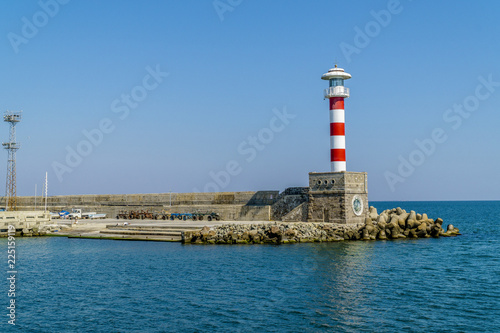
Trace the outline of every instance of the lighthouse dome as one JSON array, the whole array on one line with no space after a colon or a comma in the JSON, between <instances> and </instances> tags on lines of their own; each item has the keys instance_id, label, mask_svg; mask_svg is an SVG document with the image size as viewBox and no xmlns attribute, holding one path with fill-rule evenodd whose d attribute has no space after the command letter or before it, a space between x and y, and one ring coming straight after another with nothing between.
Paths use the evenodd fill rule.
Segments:
<instances>
[{"instance_id":1,"label":"lighthouse dome","mask_svg":"<svg viewBox=\"0 0 500 333\"><path fill-rule=\"evenodd\" d=\"M350 74L345 72L344 69L340 68L338 68L335 64L335 67L329 70L327 73L323 74L321 78L324 80L330 80L335 78L346 79L350 79L351 77L351 75Z\"/></svg>"}]
</instances>

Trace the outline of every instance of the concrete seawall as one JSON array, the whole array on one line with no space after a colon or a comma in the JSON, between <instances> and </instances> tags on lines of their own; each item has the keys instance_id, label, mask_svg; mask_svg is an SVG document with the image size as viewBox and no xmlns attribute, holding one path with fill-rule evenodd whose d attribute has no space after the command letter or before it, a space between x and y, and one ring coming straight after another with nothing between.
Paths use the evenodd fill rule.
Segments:
<instances>
[{"instance_id":1,"label":"concrete seawall","mask_svg":"<svg viewBox=\"0 0 500 333\"><path fill-rule=\"evenodd\" d=\"M255 220L268 221L273 218L273 211L272 207L278 199L279 191L259 191L257 192L231 192L209 193L180 193L140 194L108 195L84 195L52 196L47 199L47 210L54 212L65 210L71 211L72 208L80 208L86 211L93 211L106 214L113 219L122 210L132 210L167 211L171 213L214 212L219 213L224 220ZM18 210L35 210L35 199L32 195L18 198ZM37 208L41 209L44 203L41 197L37 197ZM0 205L6 204L0 200Z\"/></svg>"}]
</instances>

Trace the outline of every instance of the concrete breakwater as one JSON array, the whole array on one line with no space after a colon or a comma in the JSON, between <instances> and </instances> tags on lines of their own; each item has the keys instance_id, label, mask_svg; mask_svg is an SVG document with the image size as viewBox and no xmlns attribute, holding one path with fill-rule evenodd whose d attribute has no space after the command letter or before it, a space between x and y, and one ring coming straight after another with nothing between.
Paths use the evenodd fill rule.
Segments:
<instances>
[{"instance_id":1,"label":"concrete breakwater","mask_svg":"<svg viewBox=\"0 0 500 333\"><path fill-rule=\"evenodd\" d=\"M384 211L379 215L374 207L370 207L370 215L365 219L365 223L355 224L347 224L299 222L280 222L239 225L224 225L212 227L206 227L198 231L187 231L183 233L182 241L186 244L281 244L313 242L331 242L349 240L382 240L408 238L423 238L459 235L459 230L452 225L448 225L446 233L442 227L443 220L439 218L435 220L428 218L426 214L418 214L412 210L409 214L400 208Z\"/></svg>"},{"instance_id":2,"label":"concrete breakwater","mask_svg":"<svg viewBox=\"0 0 500 333\"><path fill-rule=\"evenodd\" d=\"M7 237L14 231L16 237L25 236L23 237L40 236L46 235L47 229L47 225L50 224L50 217L49 213L41 211L26 211L22 212L12 211L2 211L0 214L0 237Z\"/></svg>"}]
</instances>

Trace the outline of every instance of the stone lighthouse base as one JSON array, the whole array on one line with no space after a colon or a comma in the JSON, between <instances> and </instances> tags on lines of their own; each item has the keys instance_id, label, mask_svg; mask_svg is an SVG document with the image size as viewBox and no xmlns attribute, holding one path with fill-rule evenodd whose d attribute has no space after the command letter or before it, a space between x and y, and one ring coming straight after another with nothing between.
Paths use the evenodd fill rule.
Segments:
<instances>
[{"instance_id":1,"label":"stone lighthouse base","mask_svg":"<svg viewBox=\"0 0 500 333\"><path fill-rule=\"evenodd\" d=\"M367 176L367 172L329 172L319 173L313 172L309 174L309 193L307 213L307 222L325 222L345 224L360 223L364 223L366 215L368 217Z\"/></svg>"}]
</instances>

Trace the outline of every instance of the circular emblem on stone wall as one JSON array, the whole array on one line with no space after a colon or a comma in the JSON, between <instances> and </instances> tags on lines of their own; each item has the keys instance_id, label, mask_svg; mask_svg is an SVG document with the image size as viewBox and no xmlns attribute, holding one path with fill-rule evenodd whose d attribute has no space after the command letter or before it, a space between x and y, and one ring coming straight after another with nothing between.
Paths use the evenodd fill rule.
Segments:
<instances>
[{"instance_id":1,"label":"circular emblem on stone wall","mask_svg":"<svg viewBox=\"0 0 500 333\"><path fill-rule=\"evenodd\" d=\"M360 196L356 195L353 198L352 202L352 206L354 214L358 216L359 216L362 214L363 210L363 202Z\"/></svg>"}]
</instances>

